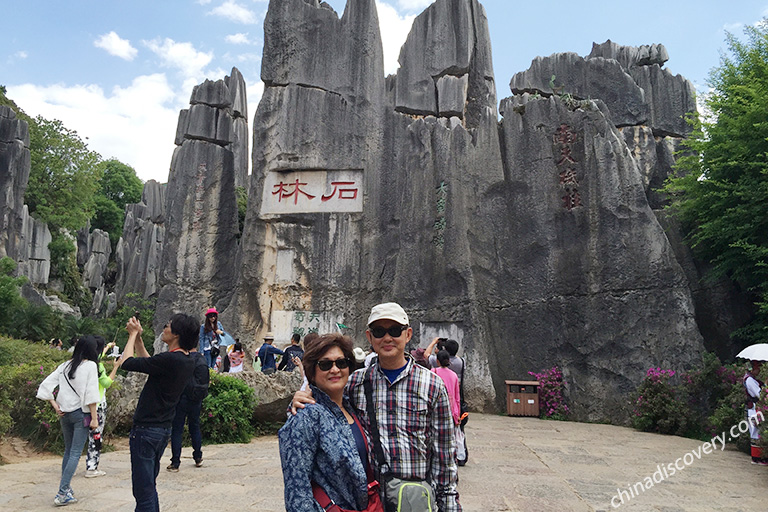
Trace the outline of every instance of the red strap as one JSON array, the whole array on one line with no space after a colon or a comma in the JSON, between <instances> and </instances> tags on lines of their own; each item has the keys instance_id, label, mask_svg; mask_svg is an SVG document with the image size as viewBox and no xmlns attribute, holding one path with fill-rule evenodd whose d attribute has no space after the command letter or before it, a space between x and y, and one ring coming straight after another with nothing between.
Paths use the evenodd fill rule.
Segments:
<instances>
[{"instance_id":1,"label":"red strap","mask_svg":"<svg viewBox=\"0 0 768 512\"><path fill-rule=\"evenodd\" d=\"M318 484L313 481L312 486L313 496L314 498L322 508L325 512L334 512L340 509L330 498L327 494Z\"/></svg>"}]
</instances>

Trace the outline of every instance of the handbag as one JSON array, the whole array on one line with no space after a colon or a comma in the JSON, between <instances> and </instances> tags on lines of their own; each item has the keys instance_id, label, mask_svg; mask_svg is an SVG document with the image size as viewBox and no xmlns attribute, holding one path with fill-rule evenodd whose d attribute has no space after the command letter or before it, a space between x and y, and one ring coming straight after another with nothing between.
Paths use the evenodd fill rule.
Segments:
<instances>
[{"instance_id":1,"label":"handbag","mask_svg":"<svg viewBox=\"0 0 768 512\"><path fill-rule=\"evenodd\" d=\"M374 479L370 470L368 473L368 485L367 487L368 501L367 507L361 512L384 512L384 508L379 493L379 482ZM313 481L312 486L313 496L325 512L355 512L348 509L343 509L337 505L317 483ZM355 423L360 430L364 440L365 438L365 433L356 416L352 414Z\"/></svg>"},{"instance_id":2,"label":"handbag","mask_svg":"<svg viewBox=\"0 0 768 512\"><path fill-rule=\"evenodd\" d=\"M384 496L384 503L386 512L428 512L437 511L436 501L434 491L429 482L421 480L407 480L396 477L390 473L384 456L373 399L371 373L373 366L369 366L364 377L364 388L366 399L366 406L371 428L371 437L373 442L375 458L379 467L380 479L383 484Z\"/></svg>"}]
</instances>

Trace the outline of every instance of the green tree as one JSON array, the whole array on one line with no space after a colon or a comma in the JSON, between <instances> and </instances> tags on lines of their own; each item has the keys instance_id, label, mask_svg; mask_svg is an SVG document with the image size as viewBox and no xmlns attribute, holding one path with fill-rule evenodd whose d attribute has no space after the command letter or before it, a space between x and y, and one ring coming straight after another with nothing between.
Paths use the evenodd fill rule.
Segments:
<instances>
[{"instance_id":1,"label":"green tree","mask_svg":"<svg viewBox=\"0 0 768 512\"><path fill-rule=\"evenodd\" d=\"M137 176L133 168L115 159L110 159L100 163L101 176L100 187L95 198L95 214L91 226L108 232L113 246L115 246L122 233L125 214L125 204L140 202L143 189L143 183Z\"/></svg>"},{"instance_id":2,"label":"green tree","mask_svg":"<svg viewBox=\"0 0 768 512\"><path fill-rule=\"evenodd\" d=\"M29 126L31 166L29 181L25 196L25 203L29 206L29 210L48 224L52 232L59 228L65 228L73 232L82 227L93 217L95 205L95 195L98 189L102 171L98 164L101 156L89 150L86 144L74 131L67 128L58 120L50 121L38 115Z\"/></svg>"},{"instance_id":3,"label":"green tree","mask_svg":"<svg viewBox=\"0 0 768 512\"><path fill-rule=\"evenodd\" d=\"M713 91L705 97L705 104L711 115L706 120L694 119L694 133L686 143L686 153L678 162L675 175L670 178L665 187L672 200L672 207L688 230L688 241L698 256L712 262L715 276L726 275L752 294L757 310L752 323L733 334L743 342L764 341L768 330L768 216L765 211L768 200L768 18L759 24L745 28L745 41L727 33L728 54L723 55L719 66L710 71L709 83Z\"/></svg>"},{"instance_id":4,"label":"green tree","mask_svg":"<svg viewBox=\"0 0 768 512\"><path fill-rule=\"evenodd\" d=\"M5 256L0 261L0 305L0 328L3 332L7 333L12 318L15 312L26 304L26 300L22 298L19 292L19 288L27 281L26 277L12 277L17 265L11 258Z\"/></svg>"}]
</instances>

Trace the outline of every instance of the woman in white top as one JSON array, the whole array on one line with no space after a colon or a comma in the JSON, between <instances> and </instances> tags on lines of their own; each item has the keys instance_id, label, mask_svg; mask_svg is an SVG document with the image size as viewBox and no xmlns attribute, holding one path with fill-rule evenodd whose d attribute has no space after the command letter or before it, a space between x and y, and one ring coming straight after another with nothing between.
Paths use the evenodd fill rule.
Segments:
<instances>
[{"instance_id":1,"label":"woman in white top","mask_svg":"<svg viewBox=\"0 0 768 512\"><path fill-rule=\"evenodd\" d=\"M70 484L88 436L89 429L98 428L97 406L100 401L97 366L98 356L96 336L84 336L77 341L71 359L63 363L42 381L37 393L37 398L49 401L59 417L65 446L59 490L54 500L54 505L65 505L77 502ZM59 392L55 398L53 392L58 386Z\"/></svg>"}]
</instances>

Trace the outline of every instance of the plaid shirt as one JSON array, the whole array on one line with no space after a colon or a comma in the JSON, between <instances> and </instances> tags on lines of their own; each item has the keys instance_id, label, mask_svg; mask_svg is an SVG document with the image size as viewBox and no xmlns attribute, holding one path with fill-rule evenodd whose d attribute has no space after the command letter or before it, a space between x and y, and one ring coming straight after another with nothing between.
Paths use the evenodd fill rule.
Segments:
<instances>
[{"instance_id":1,"label":"plaid shirt","mask_svg":"<svg viewBox=\"0 0 768 512\"><path fill-rule=\"evenodd\" d=\"M453 422L448 395L442 380L435 374L414 363L413 359L407 356L407 366L392 384L380 369L377 358L372 364L373 397L377 407L377 418L384 454L392 474L403 479L427 480L435 490L438 509L442 512L460 512L462 508L458 501L456 486L458 477L455 459L456 447ZM352 374L348 383L348 395L364 428L369 435L371 431L363 382L366 370L362 369ZM371 447L369 455L372 466L376 466L375 456Z\"/></svg>"}]
</instances>

